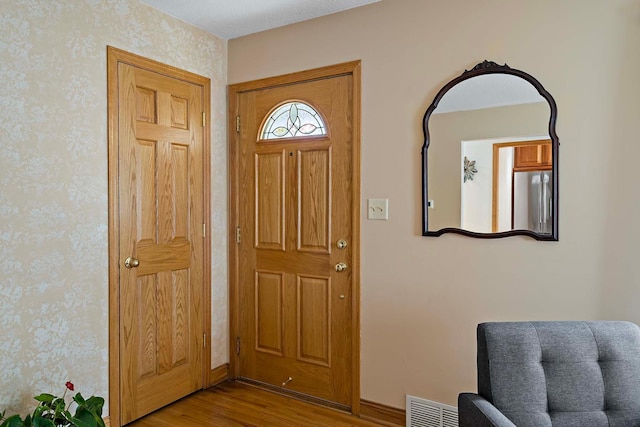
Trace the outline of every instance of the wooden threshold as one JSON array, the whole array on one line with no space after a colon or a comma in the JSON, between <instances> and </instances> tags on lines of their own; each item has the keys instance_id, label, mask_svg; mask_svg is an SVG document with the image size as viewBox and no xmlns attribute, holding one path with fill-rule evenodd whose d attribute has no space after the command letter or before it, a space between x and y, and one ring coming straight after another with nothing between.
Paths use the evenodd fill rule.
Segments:
<instances>
[{"instance_id":1,"label":"wooden threshold","mask_svg":"<svg viewBox=\"0 0 640 427\"><path fill-rule=\"evenodd\" d=\"M274 393L284 396L289 397L313 404L345 412L350 414L351 412L349 407L342 405L306 394L294 391L284 388L246 378L240 378L235 381Z\"/></svg>"}]
</instances>

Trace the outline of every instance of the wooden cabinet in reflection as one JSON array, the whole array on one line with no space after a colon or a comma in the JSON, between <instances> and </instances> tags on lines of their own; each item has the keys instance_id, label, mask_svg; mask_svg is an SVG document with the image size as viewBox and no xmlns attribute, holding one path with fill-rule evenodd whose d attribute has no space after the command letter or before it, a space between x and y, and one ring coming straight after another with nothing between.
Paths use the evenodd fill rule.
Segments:
<instances>
[{"instance_id":1,"label":"wooden cabinet in reflection","mask_svg":"<svg viewBox=\"0 0 640 427\"><path fill-rule=\"evenodd\" d=\"M551 140L547 141L542 141L533 145L523 145L514 147L514 164L513 171L519 171L546 170L552 170L552 153Z\"/></svg>"}]
</instances>

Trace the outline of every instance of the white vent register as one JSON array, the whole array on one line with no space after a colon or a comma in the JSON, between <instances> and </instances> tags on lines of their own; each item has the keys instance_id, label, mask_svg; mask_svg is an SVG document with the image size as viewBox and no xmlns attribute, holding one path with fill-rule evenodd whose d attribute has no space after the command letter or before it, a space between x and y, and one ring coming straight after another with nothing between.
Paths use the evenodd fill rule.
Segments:
<instances>
[{"instance_id":1,"label":"white vent register","mask_svg":"<svg viewBox=\"0 0 640 427\"><path fill-rule=\"evenodd\" d=\"M406 422L406 427L458 427L458 411L456 407L450 406L408 395L406 397L406 409L407 413Z\"/></svg>"}]
</instances>

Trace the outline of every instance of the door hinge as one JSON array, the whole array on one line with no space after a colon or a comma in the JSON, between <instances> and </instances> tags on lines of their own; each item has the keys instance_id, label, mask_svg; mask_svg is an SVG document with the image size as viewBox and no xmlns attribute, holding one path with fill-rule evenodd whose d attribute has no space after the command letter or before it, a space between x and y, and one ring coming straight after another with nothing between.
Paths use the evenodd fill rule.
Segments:
<instances>
[{"instance_id":1,"label":"door hinge","mask_svg":"<svg viewBox=\"0 0 640 427\"><path fill-rule=\"evenodd\" d=\"M236 116L236 132L239 133L240 131L240 116Z\"/></svg>"},{"instance_id":2,"label":"door hinge","mask_svg":"<svg viewBox=\"0 0 640 427\"><path fill-rule=\"evenodd\" d=\"M206 225L204 222L202 225L202 232L203 238L206 238Z\"/></svg>"},{"instance_id":3,"label":"door hinge","mask_svg":"<svg viewBox=\"0 0 640 427\"><path fill-rule=\"evenodd\" d=\"M206 113L204 112L202 112L202 127L206 127Z\"/></svg>"},{"instance_id":4,"label":"door hinge","mask_svg":"<svg viewBox=\"0 0 640 427\"><path fill-rule=\"evenodd\" d=\"M206 348L206 333L203 333L203 348Z\"/></svg>"},{"instance_id":5,"label":"door hinge","mask_svg":"<svg viewBox=\"0 0 640 427\"><path fill-rule=\"evenodd\" d=\"M236 227L236 231L235 235L236 239L236 243L239 244L241 241L241 229L240 227Z\"/></svg>"},{"instance_id":6,"label":"door hinge","mask_svg":"<svg viewBox=\"0 0 640 427\"><path fill-rule=\"evenodd\" d=\"M240 337L237 337L236 340L236 354L239 355L240 353Z\"/></svg>"}]
</instances>

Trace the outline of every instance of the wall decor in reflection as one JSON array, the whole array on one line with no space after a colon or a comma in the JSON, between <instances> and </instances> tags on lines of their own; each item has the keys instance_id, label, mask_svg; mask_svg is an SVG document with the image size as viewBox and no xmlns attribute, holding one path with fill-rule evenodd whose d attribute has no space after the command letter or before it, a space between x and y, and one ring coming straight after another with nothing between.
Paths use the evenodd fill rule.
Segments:
<instances>
[{"instance_id":1,"label":"wall decor in reflection","mask_svg":"<svg viewBox=\"0 0 640 427\"><path fill-rule=\"evenodd\" d=\"M467 181L471 181L474 179L474 175L478 172L476 168L476 161L470 161L466 156L464 157L463 166L464 173L463 182L466 183Z\"/></svg>"}]
</instances>

